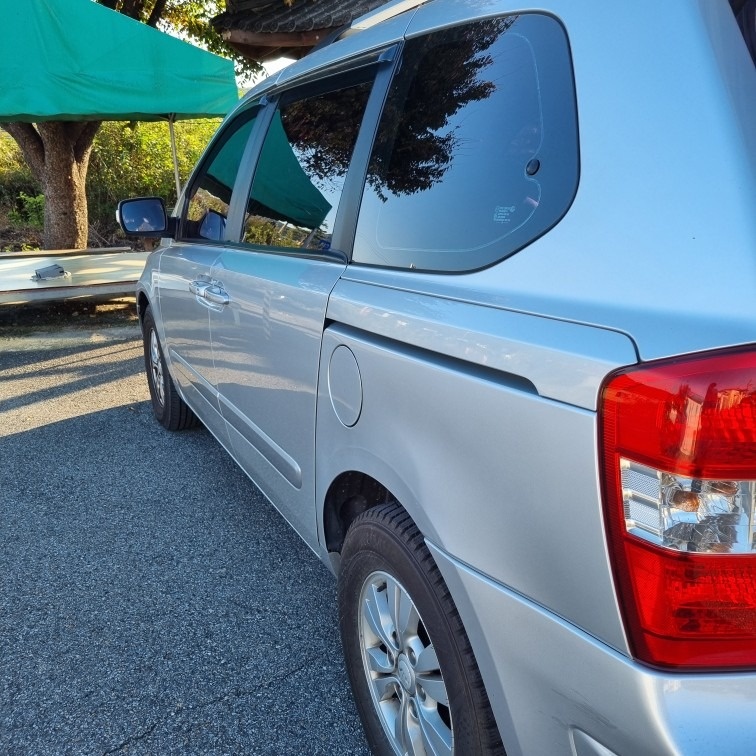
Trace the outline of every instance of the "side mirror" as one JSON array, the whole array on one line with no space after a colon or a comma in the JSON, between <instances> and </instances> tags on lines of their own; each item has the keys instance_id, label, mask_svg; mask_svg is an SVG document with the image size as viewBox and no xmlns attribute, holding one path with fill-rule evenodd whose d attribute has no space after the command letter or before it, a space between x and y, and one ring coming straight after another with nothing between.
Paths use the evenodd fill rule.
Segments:
<instances>
[{"instance_id":1,"label":"side mirror","mask_svg":"<svg viewBox=\"0 0 756 756\"><path fill-rule=\"evenodd\" d=\"M205 214L200 225L199 232L199 236L205 239L220 241L224 238L226 222L226 216L210 208Z\"/></svg>"},{"instance_id":2,"label":"side mirror","mask_svg":"<svg viewBox=\"0 0 756 756\"><path fill-rule=\"evenodd\" d=\"M123 231L129 235L158 238L169 234L169 221L163 200L157 197L127 199L119 202L116 212L116 218Z\"/></svg>"}]
</instances>

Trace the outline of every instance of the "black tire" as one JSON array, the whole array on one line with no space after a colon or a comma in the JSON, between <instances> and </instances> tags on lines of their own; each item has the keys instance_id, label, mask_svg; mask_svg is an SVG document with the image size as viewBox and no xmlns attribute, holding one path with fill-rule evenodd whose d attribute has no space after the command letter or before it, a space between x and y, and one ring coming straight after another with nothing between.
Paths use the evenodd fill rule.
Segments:
<instances>
[{"instance_id":1,"label":"black tire","mask_svg":"<svg viewBox=\"0 0 756 756\"><path fill-rule=\"evenodd\" d=\"M394 503L373 508L357 517L346 534L339 576L339 621L345 660L355 699L371 749L376 755L451 753L464 756L505 753L468 638L448 590L420 532L402 507Z\"/></svg>"},{"instance_id":2,"label":"black tire","mask_svg":"<svg viewBox=\"0 0 756 756\"><path fill-rule=\"evenodd\" d=\"M196 426L197 422L196 416L179 395L167 368L151 308L147 306L143 319L143 339L145 366L154 416L163 427L171 431L177 431Z\"/></svg>"}]
</instances>

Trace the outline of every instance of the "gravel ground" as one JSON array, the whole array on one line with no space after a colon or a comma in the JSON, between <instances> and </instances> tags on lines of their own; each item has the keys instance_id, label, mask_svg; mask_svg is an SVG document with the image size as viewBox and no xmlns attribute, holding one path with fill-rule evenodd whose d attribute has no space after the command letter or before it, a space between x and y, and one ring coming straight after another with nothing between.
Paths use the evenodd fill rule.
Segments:
<instances>
[{"instance_id":1,"label":"gravel ground","mask_svg":"<svg viewBox=\"0 0 756 756\"><path fill-rule=\"evenodd\" d=\"M0 308L0 754L20 754L368 754L343 668L337 628L334 579L203 428L174 435L161 429L151 416L132 299L93 312L78 302L15 315Z\"/></svg>"}]
</instances>

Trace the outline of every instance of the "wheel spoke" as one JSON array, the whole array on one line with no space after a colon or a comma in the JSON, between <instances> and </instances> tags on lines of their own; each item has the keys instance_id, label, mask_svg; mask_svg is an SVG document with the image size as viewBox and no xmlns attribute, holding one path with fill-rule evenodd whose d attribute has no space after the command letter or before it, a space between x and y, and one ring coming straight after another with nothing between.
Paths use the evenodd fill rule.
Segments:
<instances>
[{"instance_id":1,"label":"wheel spoke","mask_svg":"<svg viewBox=\"0 0 756 756\"><path fill-rule=\"evenodd\" d=\"M399 606L404 592L400 585L388 577L386 583L386 602L387 610L390 615L394 631L400 632L397 621L399 614Z\"/></svg>"},{"instance_id":2,"label":"wheel spoke","mask_svg":"<svg viewBox=\"0 0 756 756\"><path fill-rule=\"evenodd\" d=\"M369 648L367 651L367 659L370 670L380 675L385 675L393 673L395 668L395 664L389 657L387 653L378 648Z\"/></svg>"},{"instance_id":3,"label":"wheel spoke","mask_svg":"<svg viewBox=\"0 0 756 756\"><path fill-rule=\"evenodd\" d=\"M407 696L402 696L400 706L394 724L394 733L395 741L400 747L402 754L411 754L415 752L412 746L412 737L410 731L410 724L409 720L411 716L409 708L409 700Z\"/></svg>"},{"instance_id":4,"label":"wheel spoke","mask_svg":"<svg viewBox=\"0 0 756 756\"><path fill-rule=\"evenodd\" d=\"M442 705L449 706L448 694L443 680L440 673L431 675L417 675L417 683L425 692L428 697Z\"/></svg>"},{"instance_id":5,"label":"wheel spoke","mask_svg":"<svg viewBox=\"0 0 756 756\"><path fill-rule=\"evenodd\" d=\"M434 647L431 645L424 648L418 656L414 666L417 673L441 672L437 656Z\"/></svg>"},{"instance_id":6,"label":"wheel spoke","mask_svg":"<svg viewBox=\"0 0 756 756\"><path fill-rule=\"evenodd\" d=\"M422 706L418 706L419 729L422 734L423 751L415 750L415 753L424 753L435 756L451 756L453 749L452 733L440 716L435 707L429 708Z\"/></svg>"},{"instance_id":7,"label":"wheel spoke","mask_svg":"<svg viewBox=\"0 0 756 756\"><path fill-rule=\"evenodd\" d=\"M386 648L395 648L396 645L391 636L394 629L394 624L389 611L386 594L375 584L371 584L365 597L364 608L364 615L369 627L374 634Z\"/></svg>"},{"instance_id":8,"label":"wheel spoke","mask_svg":"<svg viewBox=\"0 0 756 756\"><path fill-rule=\"evenodd\" d=\"M372 679L372 686L379 701L389 701L396 698L400 683L395 676L387 675Z\"/></svg>"},{"instance_id":9,"label":"wheel spoke","mask_svg":"<svg viewBox=\"0 0 756 756\"><path fill-rule=\"evenodd\" d=\"M397 631L405 646L408 645L410 638L416 635L419 622L419 615L415 606L408 594L399 588L399 593L395 615L396 619Z\"/></svg>"}]
</instances>

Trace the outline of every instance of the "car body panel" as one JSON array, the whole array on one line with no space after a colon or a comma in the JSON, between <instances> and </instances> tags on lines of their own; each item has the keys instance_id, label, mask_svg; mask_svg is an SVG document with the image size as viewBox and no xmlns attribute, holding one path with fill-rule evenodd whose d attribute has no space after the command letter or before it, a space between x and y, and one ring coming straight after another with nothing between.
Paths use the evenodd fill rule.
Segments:
<instances>
[{"instance_id":1,"label":"car body panel","mask_svg":"<svg viewBox=\"0 0 756 756\"><path fill-rule=\"evenodd\" d=\"M192 284L209 284L212 264L219 252L217 247L210 245L183 244L174 242L154 256L158 267L152 281L153 290L157 293L159 327L164 345L164 355L177 388L190 404L200 419L225 441L225 425L218 416L218 402L212 379L213 361L209 325L210 305L190 290Z\"/></svg>"},{"instance_id":2,"label":"car body panel","mask_svg":"<svg viewBox=\"0 0 756 756\"><path fill-rule=\"evenodd\" d=\"M626 334L476 303L445 296L440 293L433 278L416 274L395 273L384 275L384 271L352 267L338 284L329 303L328 315L331 320L380 336L499 372L499 381L526 381L538 395L589 409L595 409L599 386L609 371L637 360L634 344Z\"/></svg>"},{"instance_id":3,"label":"car body panel","mask_svg":"<svg viewBox=\"0 0 756 756\"><path fill-rule=\"evenodd\" d=\"M746 756L753 752L753 708L756 703L756 673L725 674L679 674L663 673L638 665L563 619L473 570L431 545L431 552L454 596L465 626L475 641L475 651L509 756L545 753L568 756L607 756L625 754L641 756L703 756L721 751L733 756Z\"/></svg>"},{"instance_id":4,"label":"car body panel","mask_svg":"<svg viewBox=\"0 0 756 756\"><path fill-rule=\"evenodd\" d=\"M358 423L348 428L335 416L329 396L322 391L318 407L317 444L317 479L322 487L346 470L359 469L380 480L397 496L427 539L460 560L577 623L612 646L627 652L608 565L595 459L596 425L594 413L539 397L524 384L457 358L452 359L362 331L335 325L328 328L323 341L320 385L325 386L332 353L344 345L355 355L361 377L362 407ZM561 374L558 355L550 360L554 374ZM590 587L580 587L586 574L591 574ZM318 502L326 495L320 487ZM569 547L580 542L578 551Z\"/></svg>"},{"instance_id":5,"label":"car body panel","mask_svg":"<svg viewBox=\"0 0 756 756\"><path fill-rule=\"evenodd\" d=\"M328 262L302 255L255 252L249 250L225 249L213 266L211 278L222 282L230 300L228 305L209 315L214 367L213 383L218 393L222 413L232 430L232 444L238 461L308 543L314 544L317 528L311 503L314 495L315 407L320 346L328 295L345 267L344 263Z\"/></svg>"},{"instance_id":6,"label":"car body panel","mask_svg":"<svg viewBox=\"0 0 756 756\"><path fill-rule=\"evenodd\" d=\"M236 113L258 97L269 111L288 89L343 70L369 52L387 50L355 149L335 232L344 261L268 252L235 243L248 195L232 203L225 243L205 246L165 241L163 250L150 256L138 290L153 305L169 368L183 397L324 562L338 571L327 520L333 488L348 475L366 476L381 485L412 516L439 566L470 639L508 754L695 754L752 752L756 673L674 675L651 670L633 660L612 577L601 496L597 410L602 385L612 370L649 360L756 342L756 73L727 0L675 0L618 4L550 0L534 9L500 0L431 0L393 19L325 46L255 88ZM579 128L580 178L572 203L557 224L508 258L479 270L451 274L392 269L349 262L367 163L389 77L401 61L402 40L475 19L525 12L547 13L564 25L569 42ZM204 281L222 284L230 303L215 307L196 301L188 285ZM263 124L257 128L243 159L253 161L263 137ZM252 165L244 165L236 182L237 196L252 179Z\"/></svg>"}]
</instances>

